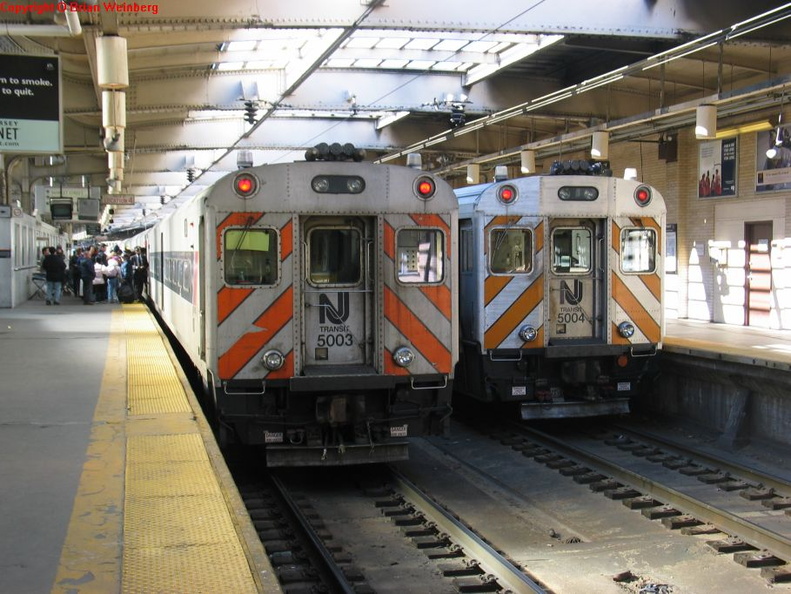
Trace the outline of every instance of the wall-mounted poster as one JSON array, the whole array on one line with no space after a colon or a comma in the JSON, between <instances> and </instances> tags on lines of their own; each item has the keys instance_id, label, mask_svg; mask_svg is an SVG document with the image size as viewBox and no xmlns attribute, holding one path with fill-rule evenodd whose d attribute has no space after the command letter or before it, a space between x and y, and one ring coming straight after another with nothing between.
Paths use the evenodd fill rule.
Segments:
<instances>
[{"instance_id":1,"label":"wall-mounted poster","mask_svg":"<svg viewBox=\"0 0 791 594\"><path fill-rule=\"evenodd\" d=\"M756 163L756 192L783 190L791 189L791 147L791 130L786 126L781 126L779 137L781 144L777 145L778 133L777 129L758 133L757 140Z\"/></svg>"},{"instance_id":2,"label":"wall-mounted poster","mask_svg":"<svg viewBox=\"0 0 791 594\"><path fill-rule=\"evenodd\" d=\"M732 196L736 195L736 173L737 137L727 139L701 142L699 148L698 197L702 198Z\"/></svg>"}]
</instances>

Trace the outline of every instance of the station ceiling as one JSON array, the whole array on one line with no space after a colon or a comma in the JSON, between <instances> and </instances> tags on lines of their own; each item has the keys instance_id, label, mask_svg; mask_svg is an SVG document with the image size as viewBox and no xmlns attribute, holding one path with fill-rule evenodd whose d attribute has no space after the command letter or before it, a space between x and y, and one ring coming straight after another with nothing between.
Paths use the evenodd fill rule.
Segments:
<instances>
[{"instance_id":1,"label":"station ceiling","mask_svg":"<svg viewBox=\"0 0 791 594\"><path fill-rule=\"evenodd\" d=\"M532 149L540 160L590 145L592 131L608 131L611 142L657 138L693 124L698 104L716 104L720 127L776 116L791 83L791 4L753 0L616 0L600 3L578 0L424 2L420 0L302 0L290 3L272 0L100 2L64 5L21 1L0 5L0 53L5 61L16 55L60 56L65 160L30 160L21 182L9 164L17 155L4 154L7 171L4 203L14 188L44 183L51 177L65 185L86 183L117 196L132 196L133 203L104 214L103 227L112 231L142 228L237 167L242 154L256 165L302 160L305 149L322 142L353 143L375 161L404 164L408 152L420 152L425 168L451 178L462 175L467 164L478 163L489 180L494 165L519 163L520 150ZM96 39L118 36L125 39L129 86L113 90L125 98L122 134L106 127ZM107 147L124 155L109 160Z\"/></svg>"}]
</instances>

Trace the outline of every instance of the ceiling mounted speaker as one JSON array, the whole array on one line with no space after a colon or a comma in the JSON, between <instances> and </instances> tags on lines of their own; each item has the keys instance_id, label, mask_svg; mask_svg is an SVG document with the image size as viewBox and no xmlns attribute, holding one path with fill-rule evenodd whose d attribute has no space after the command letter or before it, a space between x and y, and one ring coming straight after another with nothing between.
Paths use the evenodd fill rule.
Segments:
<instances>
[{"instance_id":1,"label":"ceiling mounted speaker","mask_svg":"<svg viewBox=\"0 0 791 594\"><path fill-rule=\"evenodd\" d=\"M536 173L535 151L529 150L523 150L520 155L521 167L521 172L524 174Z\"/></svg>"},{"instance_id":2,"label":"ceiling mounted speaker","mask_svg":"<svg viewBox=\"0 0 791 594\"><path fill-rule=\"evenodd\" d=\"M591 158L599 160L606 160L608 157L608 152L609 136L608 132L602 131L597 131L592 133Z\"/></svg>"},{"instance_id":3,"label":"ceiling mounted speaker","mask_svg":"<svg viewBox=\"0 0 791 594\"><path fill-rule=\"evenodd\" d=\"M708 140L716 138L717 126L717 116L716 105L701 105L696 108L696 118L695 135L698 140Z\"/></svg>"},{"instance_id":4,"label":"ceiling mounted speaker","mask_svg":"<svg viewBox=\"0 0 791 594\"><path fill-rule=\"evenodd\" d=\"M103 89L119 89L129 87L129 81L127 55L127 39L117 36L105 36L96 38L97 66L97 85Z\"/></svg>"},{"instance_id":5,"label":"ceiling mounted speaker","mask_svg":"<svg viewBox=\"0 0 791 594\"><path fill-rule=\"evenodd\" d=\"M467 166L467 175L466 180L468 184L476 184L480 183L480 164L471 164Z\"/></svg>"}]
</instances>

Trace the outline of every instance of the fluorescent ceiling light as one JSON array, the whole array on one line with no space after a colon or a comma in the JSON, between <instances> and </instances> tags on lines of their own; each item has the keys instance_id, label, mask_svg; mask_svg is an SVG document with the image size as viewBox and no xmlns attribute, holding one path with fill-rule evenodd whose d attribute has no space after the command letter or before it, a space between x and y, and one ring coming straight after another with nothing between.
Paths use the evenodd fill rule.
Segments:
<instances>
[{"instance_id":1,"label":"fluorescent ceiling light","mask_svg":"<svg viewBox=\"0 0 791 594\"><path fill-rule=\"evenodd\" d=\"M402 48L409 42L410 38L393 37L388 37L382 38L376 43L376 49L385 49L396 50Z\"/></svg>"},{"instance_id":2,"label":"fluorescent ceiling light","mask_svg":"<svg viewBox=\"0 0 791 594\"><path fill-rule=\"evenodd\" d=\"M447 39L440 41L435 47L434 45L433 50L438 51L446 51L455 52L466 46L469 42L468 40L458 39Z\"/></svg>"},{"instance_id":3,"label":"fluorescent ceiling light","mask_svg":"<svg viewBox=\"0 0 791 594\"><path fill-rule=\"evenodd\" d=\"M770 130L774 128L773 124L768 121L761 121L759 122L745 124L717 131L715 138L720 139L753 132L766 131Z\"/></svg>"},{"instance_id":4,"label":"fluorescent ceiling light","mask_svg":"<svg viewBox=\"0 0 791 594\"><path fill-rule=\"evenodd\" d=\"M438 44L441 40L437 38L417 38L410 40L404 48L408 50L429 50Z\"/></svg>"},{"instance_id":5,"label":"fluorescent ceiling light","mask_svg":"<svg viewBox=\"0 0 791 594\"><path fill-rule=\"evenodd\" d=\"M353 66L356 68L369 69L373 69L377 67L381 64L382 60L378 58L367 58L365 59L359 59L354 61Z\"/></svg>"},{"instance_id":6,"label":"fluorescent ceiling light","mask_svg":"<svg viewBox=\"0 0 791 594\"><path fill-rule=\"evenodd\" d=\"M429 60L412 60L404 67L411 70L427 70L431 69L436 66L437 62Z\"/></svg>"},{"instance_id":7,"label":"fluorescent ceiling light","mask_svg":"<svg viewBox=\"0 0 791 594\"><path fill-rule=\"evenodd\" d=\"M226 51L251 51L255 49L257 41L253 40L248 40L244 41L232 41L227 44Z\"/></svg>"},{"instance_id":8,"label":"fluorescent ceiling light","mask_svg":"<svg viewBox=\"0 0 791 594\"><path fill-rule=\"evenodd\" d=\"M458 62L444 61L436 62L431 68L432 70L439 71L457 71L461 69L462 63Z\"/></svg>"},{"instance_id":9,"label":"fluorescent ceiling light","mask_svg":"<svg viewBox=\"0 0 791 594\"><path fill-rule=\"evenodd\" d=\"M354 49L371 49L378 44L381 39L377 37L373 37L351 36L344 45L345 48Z\"/></svg>"}]
</instances>

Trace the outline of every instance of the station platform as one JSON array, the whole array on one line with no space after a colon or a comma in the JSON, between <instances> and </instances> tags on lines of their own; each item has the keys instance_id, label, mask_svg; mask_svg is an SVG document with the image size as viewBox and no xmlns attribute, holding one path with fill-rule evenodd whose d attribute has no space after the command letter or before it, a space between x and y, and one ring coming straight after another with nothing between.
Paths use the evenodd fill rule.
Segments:
<instances>
[{"instance_id":1,"label":"station platform","mask_svg":"<svg viewBox=\"0 0 791 594\"><path fill-rule=\"evenodd\" d=\"M0 536L0 592L19 594L57 593L244 593L282 591L200 409L153 318L142 304L84 306L79 298L65 297L59 305L47 306L44 301L32 300L14 309L0 309L0 375L3 379L0 400Z\"/></svg>"},{"instance_id":2,"label":"station platform","mask_svg":"<svg viewBox=\"0 0 791 594\"><path fill-rule=\"evenodd\" d=\"M684 319L666 320L665 335L662 349L669 352L694 355L700 357L764 367L787 371L791 371L791 331L758 328Z\"/></svg>"}]
</instances>

